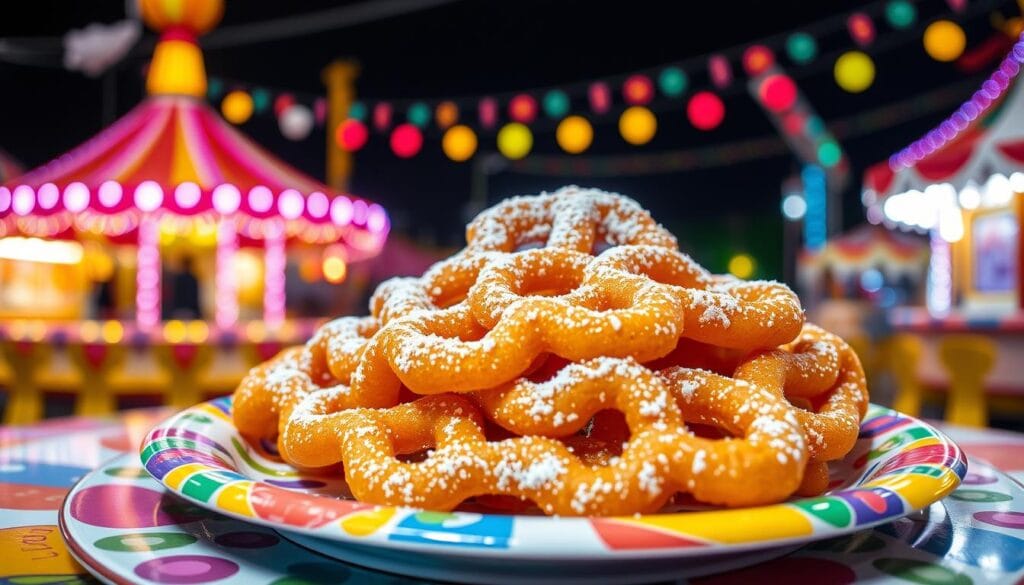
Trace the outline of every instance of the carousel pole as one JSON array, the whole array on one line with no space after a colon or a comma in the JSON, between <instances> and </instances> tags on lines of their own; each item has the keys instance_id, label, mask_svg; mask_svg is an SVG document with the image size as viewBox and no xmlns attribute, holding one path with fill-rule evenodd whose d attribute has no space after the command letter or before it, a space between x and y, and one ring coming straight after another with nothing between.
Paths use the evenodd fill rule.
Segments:
<instances>
[{"instance_id":1,"label":"carousel pole","mask_svg":"<svg viewBox=\"0 0 1024 585\"><path fill-rule=\"evenodd\" d=\"M264 259L264 278L263 319L267 326L272 329L278 328L285 321L285 309L286 301L285 290L286 270L285 231L283 222L278 219L267 221L264 242L265 246Z\"/></svg>"},{"instance_id":2,"label":"carousel pole","mask_svg":"<svg viewBox=\"0 0 1024 585\"><path fill-rule=\"evenodd\" d=\"M218 328L222 330L229 329L235 325L239 316L239 307L236 280L234 270L234 257L238 247L238 241L235 223L230 216L221 215L217 227L216 251L215 264L215 322Z\"/></svg>"},{"instance_id":3,"label":"carousel pole","mask_svg":"<svg viewBox=\"0 0 1024 585\"><path fill-rule=\"evenodd\" d=\"M144 213L139 223L138 234L136 284L136 321L139 328L146 331L150 330L157 326L161 319L161 262L159 248L159 223L152 213Z\"/></svg>"}]
</instances>

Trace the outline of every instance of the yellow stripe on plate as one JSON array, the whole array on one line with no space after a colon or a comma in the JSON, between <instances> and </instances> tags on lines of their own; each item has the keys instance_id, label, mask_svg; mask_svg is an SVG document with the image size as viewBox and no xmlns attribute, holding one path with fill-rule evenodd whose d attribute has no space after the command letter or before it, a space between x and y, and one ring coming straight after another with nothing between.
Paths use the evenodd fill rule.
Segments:
<instances>
[{"instance_id":1,"label":"yellow stripe on plate","mask_svg":"<svg viewBox=\"0 0 1024 585\"><path fill-rule=\"evenodd\" d=\"M794 508L783 505L749 509L739 509L664 515L653 515L640 518L621 518L625 522L654 527L683 535L721 543L741 543L806 536L812 533L812 524L808 517Z\"/></svg>"},{"instance_id":2,"label":"yellow stripe on plate","mask_svg":"<svg viewBox=\"0 0 1024 585\"><path fill-rule=\"evenodd\" d=\"M217 469L207 465L196 463L191 463L177 467L166 474L163 480L167 486L177 491L180 491L181 484L190 476L198 472L214 470Z\"/></svg>"},{"instance_id":3,"label":"yellow stripe on plate","mask_svg":"<svg viewBox=\"0 0 1024 585\"><path fill-rule=\"evenodd\" d=\"M249 517L255 517L255 513L251 505L249 495L254 482L250 481L238 481L227 485L221 489L216 501L217 505L221 510Z\"/></svg>"}]
</instances>

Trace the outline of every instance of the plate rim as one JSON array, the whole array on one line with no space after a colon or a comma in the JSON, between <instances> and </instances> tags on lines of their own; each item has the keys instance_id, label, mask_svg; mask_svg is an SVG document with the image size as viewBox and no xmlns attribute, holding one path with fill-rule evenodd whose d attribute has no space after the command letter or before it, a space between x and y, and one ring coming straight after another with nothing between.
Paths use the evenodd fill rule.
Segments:
<instances>
[{"instance_id":1,"label":"plate rim","mask_svg":"<svg viewBox=\"0 0 1024 585\"><path fill-rule=\"evenodd\" d=\"M915 427L927 429L941 443L953 449L953 460L934 464L946 472L949 480L916 507L898 491L886 486L877 486L894 493L905 506L902 512L858 523L852 508L850 523L845 527L829 526L805 512L798 512L795 503L817 499L824 496L793 499L774 504L741 508L720 508L704 511L624 516L592 517L569 517L467 512L483 517L513 518L512 524L542 524L563 523L578 526L586 526L592 537L604 545L602 549L580 551L564 547L543 549L518 547L510 526L507 548L454 546L440 542L391 540L385 537L392 532L395 518L405 518L428 510L410 507L367 504L314 527L286 524L256 515L241 514L218 505L212 494L209 500L201 500L164 481L168 474L157 478L146 464L161 451L141 460L142 467L168 491L199 506L242 521L255 523L280 531L297 533L342 544L347 543L384 547L390 550L471 558L515 559L541 561L561 560L586 561L697 557L748 551L827 539L884 524L921 510L942 499L960 485L967 472L968 463L964 450L946 434L926 421L877 404L869 404L868 413L877 412L876 418L887 415L910 423L897 425L901 432ZM808 534L734 542L715 541L703 536L636 522L646 517L680 517L723 512L737 514L784 508L806 515L811 530ZM687 546L614 549L597 534L593 519L625 522L631 526L694 542ZM184 428L173 423L195 409L206 415L215 414L232 426L229 413L231 396L206 401L173 414L151 430L138 448L140 458L151 443L169 437L157 434L163 429ZM394 509L392 519L381 525L371 537L351 535L341 529L326 534L321 529L329 525L337 525L350 514L383 510ZM244 480L274 490L283 490L292 494L301 493L245 476ZM847 486L844 490L863 486L866 473L883 467L876 463L863 466L859 485ZM206 467L188 475L226 470L208 465L198 464ZM235 467L234 472L242 476L236 456L224 447ZM892 449L893 454L904 453L916 440ZM303 494L312 498L325 497L315 494Z\"/></svg>"}]
</instances>

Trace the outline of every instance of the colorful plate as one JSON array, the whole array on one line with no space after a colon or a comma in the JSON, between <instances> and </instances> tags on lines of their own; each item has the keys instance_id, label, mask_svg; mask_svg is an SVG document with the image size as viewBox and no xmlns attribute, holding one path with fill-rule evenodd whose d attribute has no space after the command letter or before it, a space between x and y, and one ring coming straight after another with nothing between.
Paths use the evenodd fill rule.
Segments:
<instances>
[{"instance_id":1,"label":"colorful plate","mask_svg":"<svg viewBox=\"0 0 1024 585\"><path fill-rule=\"evenodd\" d=\"M59 520L62 536L81 563L106 582L123 583L139 581L139 572L160 582L203 583L215 580L220 585L325 585L331 583L386 584L419 582L365 570L325 558L277 539L273 531L233 519L193 505L185 506L177 496L155 497L149 492L165 493L164 488L141 469L134 454L116 458L84 478L64 501ZM990 465L972 460L971 469L960 487L948 497L922 511L874 528L811 544L786 557L701 579L693 585L735 585L739 583L848 583L862 579L876 585L960 585L1019 582L1024 575L1024 488ZM145 497L124 498L129 491Z\"/></svg>"},{"instance_id":2,"label":"colorful plate","mask_svg":"<svg viewBox=\"0 0 1024 585\"><path fill-rule=\"evenodd\" d=\"M954 443L926 423L874 405L861 426L861 438L849 456L832 467L834 488L828 496L795 500L778 505L728 510L705 510L615 518L556 518L467 511L440 513L404 508L372 506L330 495L344 494L344 484L335 479L303 475L278 460L265 446L248 444L235 430L230 419L231 399L218 399L186 410L156 427L142 446L141 459L147 470L171 491L216 512L283 531L312 549L357 563L423 577L473 582L480 579L524 582L552 576L551 567L559 567L558 581L575 573L629 578L637 581L720 571L725 567L776 556L804 543L853 532L895 519L933 504L957 487L967 470L964 455Z\"/></svg>"}]
</instances>

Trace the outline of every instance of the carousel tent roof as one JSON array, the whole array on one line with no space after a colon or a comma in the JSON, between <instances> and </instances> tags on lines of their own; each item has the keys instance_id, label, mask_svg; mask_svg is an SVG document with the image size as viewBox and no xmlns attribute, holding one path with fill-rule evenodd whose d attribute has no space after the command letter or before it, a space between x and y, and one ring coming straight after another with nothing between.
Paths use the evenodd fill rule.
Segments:
<instances>
[{"instance_id":1,"label":"carousel tent roof","mask_svg":"<svg viewBox=\"0 0 1024 585\"><path fill-rule=\"evenodd\" d=\"M922 139L885 161L872 166L865 173L865 189L871 189L880 198L913 190L922 191L931 185L939 183L950 183L958 192L970 183L983 184L991 175L999 173L1006 175L1024 169L1024 88L1011 77L1009 89L1000 95L986 83L980 93L997 96L983 113L976 115L983 108L974 102L980 98L977 94L949 119ZM972 121L968 118L972 108L976 116Z\"/></svg>"},{"instance_id":2,"label":"carousel tent roof","mask_svg":"<svg viewBox=\"0 0 1024 585\"><path fill-rule=\"evenodd\" d=\"M144 0L141 5L143 17L161 33L147 79L148 98L97 136L64 155L0 187L0 236L11 233L49 237L68 235L75 231L90 231L121 239L131 239L143 214L214 221L219 216L234 218L241 236L256 241L271 233L276 237L282 224L287 235L310 243L345 242L352 261L378 253L390 228L387 214L381 206L334 191L276 158L219 117L202 99L207 87L202 55L194 37L214 27L222 12L221 0Z\"/></svg>"},{"instance_id":3,"label":"carousel tent roof","mask_svg":"<svg viewBox=\"0 0 1024 585\"><path fill-rule=\"evenodd\" d=\"M204 102L188 96L152 96L95 137L66 154L0 187L0 213L9 229L29 235L54 236L72 228L96 231L96 225L109 235L117 236L132 232L141 212L156 211L181 216L210 216L233 213L238 218L241 235L259 240L265 221L274 217L287 220L289 234L311 242L331 242L343 239L359 252L377 253L388 230L388 218L381 206L340 194L281 161L228 124Z\"/></svg>"},{"instance_id":4,"label":"carousel tent roof","mask_svg":"<svg viewBox=\"0 0 1024 585\"><path fill-rule=\"evenodd\" d=\"M876 268L893 277L904 273L913 276L922 274L928 259L929 249L927 240L920 236L888 230L880 226L864 224L832 239L822 249L816 252L803 251L799 259L801 268L807 271L816 272L828 269L843 275L861 272L871 268Z\"/></svg>"}]
</instances>

